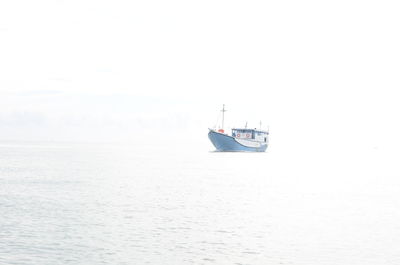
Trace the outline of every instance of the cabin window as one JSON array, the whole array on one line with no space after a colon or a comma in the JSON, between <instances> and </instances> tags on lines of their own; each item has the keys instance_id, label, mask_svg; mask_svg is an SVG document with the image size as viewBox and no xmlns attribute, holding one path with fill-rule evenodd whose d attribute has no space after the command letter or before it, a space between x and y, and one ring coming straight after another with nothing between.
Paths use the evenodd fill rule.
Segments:
<instances>
[{"instance_id":1,"label":"cabin window","mask_svg":"<svg viewBox=\"0 0 400 265\"><path fill-rule=\"evenodd\" d=\"M264 142L266 142L267 138L265 136L264 138Z\"/></svg>"}]
</instances>

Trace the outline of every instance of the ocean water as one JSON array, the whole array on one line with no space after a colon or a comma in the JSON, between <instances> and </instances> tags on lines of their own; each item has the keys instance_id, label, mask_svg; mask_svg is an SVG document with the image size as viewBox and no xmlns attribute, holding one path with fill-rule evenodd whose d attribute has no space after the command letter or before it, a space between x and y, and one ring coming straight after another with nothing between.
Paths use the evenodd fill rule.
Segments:
<instances>
[{"instance_id":1,"label":"ocean water","mask_svg":"<svg viewBox=\"0 0 400 265\"><path fill-rule=\"evenodd\" d=\"M265 153L216 153L209 144L198 148L167 148L130 144L31 143L3 142L0 146L0 264L182 264L305 264L309 265L334 264L400 264L400 180L392 162L372 155L355 160L351 156L322 158L318 153L305 158L298 154L276 154L272 149Z\"/></svg>"}]
</instances>

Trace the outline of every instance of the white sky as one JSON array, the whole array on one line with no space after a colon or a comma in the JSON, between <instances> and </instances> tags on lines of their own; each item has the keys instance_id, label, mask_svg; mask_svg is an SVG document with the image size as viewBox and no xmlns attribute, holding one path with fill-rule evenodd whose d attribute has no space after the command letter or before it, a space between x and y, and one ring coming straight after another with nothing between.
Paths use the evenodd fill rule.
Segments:
<instances>
[{"instance_id":1,"label":"white sky","mask_svg":"<svg viewBox=\"0 0 400 265\"><path fill-rule=\"evenodd\" d=\"M156 131L155 135L183 134L188 133L200 142L207 141L207 127L213 126L223 103L228 106L227 125L241 126L248 120L250 126L257 126L260 119L271 128L271 147L288 151L297 151L306 149L321 150L354 148L377 149L400 147L399 105L400 41L400 6L398 1L133 1L15 1L0 2L0 139L33 140L104 140L129 139Z\"/></svg>"}]
</instances>

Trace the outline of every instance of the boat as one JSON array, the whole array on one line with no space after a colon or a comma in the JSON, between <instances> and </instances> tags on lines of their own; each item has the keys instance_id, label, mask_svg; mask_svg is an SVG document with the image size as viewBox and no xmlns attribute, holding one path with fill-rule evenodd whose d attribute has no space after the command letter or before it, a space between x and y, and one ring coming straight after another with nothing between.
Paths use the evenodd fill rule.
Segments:
<instances>
[{"instance_id":1,"label":"boat","mask_svg":"<svg viewBox=\"0 0 400 265\"><path fill-rule=\"evenodd\" d=\"M224 114L226 111L224 104L221 113L222 111L222 126L218 129L213 129L209 128L208 136L210 140L215 147L217 151L224 152L265 152L268 146L269 131L265 131L257 128L251 129L247 128L247 122L245 128L231 128L231 135L226 134L224 128ZM261 122L260 125L261 128Z\"/></svg>"}]
</instances>

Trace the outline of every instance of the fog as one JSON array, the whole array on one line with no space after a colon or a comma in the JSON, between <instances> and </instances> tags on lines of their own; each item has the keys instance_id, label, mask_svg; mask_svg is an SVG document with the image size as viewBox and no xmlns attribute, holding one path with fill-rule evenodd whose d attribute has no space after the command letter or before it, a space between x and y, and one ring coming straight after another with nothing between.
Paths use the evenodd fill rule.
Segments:
<instances>
[{"instance_id":1,"label":"fog","mask_svg":"<svg viewBox=\"0 0 400 265\"><path fill-rule=\"evenodd\" d=\"M239 1L204 1L200 3L151 1L141 3L128 1L35 1L1 3L0 15L0 140L95 141L141 141L145 139L163 139L159 144L190 144L212 150L206 135L208 127L214 126L222 104L227 105L226 126L243 126L247 121L250 127L258 127L260 121L271 130L270 151L300 158L343 155L358 156L368 153L382 153L390 157L398 153L400 128L397 119L400 108L397 101L399 63L398 3L394 1L375 2L353 1L337 1L333 3L285 1L277 3L258 1L247 3Z\"/></svg>"},{"instance_id":2,"label":"fog","mask_svg":"<svg viewBox=\"0 0 400 265\"><path fill-rule=\"evenodd\" d=\"M400 213L399 140L400 6L399 1L285 1L245 1L229 0L182 1L18 0L0 2L0 226L0 264L7 264L144 264L364 264L399 264ZM207 137L208 129L220 124L222 103L226 106L225 129L243 126L269 128L270 136L267 152L217 152Z\"/></svg>"}]
</instances>

